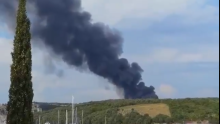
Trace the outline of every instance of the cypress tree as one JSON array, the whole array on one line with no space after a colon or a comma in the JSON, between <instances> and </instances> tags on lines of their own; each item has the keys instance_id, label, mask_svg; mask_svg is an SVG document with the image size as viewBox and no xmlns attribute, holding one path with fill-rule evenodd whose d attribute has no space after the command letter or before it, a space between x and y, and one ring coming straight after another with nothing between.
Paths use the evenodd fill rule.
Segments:
<instances>
[{"instance_id":1,"label":"cypress tree","mask_svg":"<svg viewBox=\"0 0 220 124\"><path fill-rule=\"evenodd\" d=\"M8 111L6 123L9 124L31 124L33 123L32 102L34 94L33 95L32 81L32 77L31 73L32 69L32 61L31 46L30 39L31 41L30 26L30 21L27 16L26 11L26 0L19 0L19 4L18 6L16 23L17 23L14 40L14 44L13 42L14 48L12 54L11 52L12 57L11 74L10 78L11 82L10 88L9 91L9 100L7 106L7 111Z\"/></svg>"}]
</instances>

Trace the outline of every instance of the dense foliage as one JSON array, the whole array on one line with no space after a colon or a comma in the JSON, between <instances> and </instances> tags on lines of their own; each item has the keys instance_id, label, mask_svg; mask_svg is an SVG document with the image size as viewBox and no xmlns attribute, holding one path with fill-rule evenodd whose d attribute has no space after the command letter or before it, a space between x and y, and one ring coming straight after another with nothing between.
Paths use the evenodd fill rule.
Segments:
<instances>
[{"instance_id":1,"label":"dense foliage","mask_svg":"<svg viewBox=\"0 0 220 124\"><path fill-rule=\"evenodd\" d=\"M85 111L84 112L84 124L104 124L106 119L107 124L150 124L153 122L156 123L170 123L174 122L193 121L202 121L206 120L211 122L214 124L219 124L219 98L199 98L197 99L177 99L155 100L143 100L145 99L137 100L111 100L96 102L83 103L77 105L78 111L78 115L81 115L81 110ZM171 117L169 116L160 114L155 117L151 117L147 114L141 115L133 109L131 107L131 112L125 115L120 114L119 111L120 107L132 105L143 104L155 104L158 103L163 103L168 105L171 113ZM57 115L58 109L60 112L60 122L65 124L65 110L71 111L71 107L69 103L69 105L64 107L60 107L47 111L42 112L44 113L35 113L35 119L36 121L40 114L42 118L42 122L46 121L57 122ZM71 115L68 116L71 118Z\"/></svg>"},{"instance_id":2,"label":"dense foliage","mask_svg":"<svg viewBox=\"0 0 220 124\"><path fill-rule=\"evenodd\" d=\"M19 0L19 4L17 14L17 22L16 33L14 39L14 50L12 53L12 62L13 62L11 66L11 83L9 91L9 101L7 105L7 112L8 110L7 119L7 124L29 124L33 122L32 105L33 95L31 70L32 68L32 62L31 47L30 38L31 40L30 27L30 22L26 14L26 0Z\"/></svg>"},{"instance_id":3,"label":"dense foliage","mask_svg":"<svg viewBox=\"0 0 220 124\"><path fill-rule=\"evenodd\" d=\"M40 107L43 111L47 111L53 109L54 109L61 106L61 104L57 103L50 104L50 103L34 102L32 103L39 105L39 109ZM66 103L62 104L63 105L70 105L68 103L64 104Z\"/></svg>"}]
</instances>

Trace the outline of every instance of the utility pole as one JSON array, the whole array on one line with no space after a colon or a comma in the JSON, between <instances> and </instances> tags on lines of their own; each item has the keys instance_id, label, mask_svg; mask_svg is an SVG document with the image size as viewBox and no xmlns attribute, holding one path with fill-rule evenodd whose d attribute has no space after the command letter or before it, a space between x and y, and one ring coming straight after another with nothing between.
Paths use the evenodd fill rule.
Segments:
<instances>
[{"instance_id":1,"label":"utility pole","mask_svg":"<svg viewBox=\"0 0 220 124\"><path fill-rule=\"evenodd\" d=\"M41 124L41 120L40 119L41 119L39 115L39 123L40 124Z\"/></svg>"},{"instance_id":2,"label":"utility pole","mask_svg":"<svg viewBox=\"0 0 220 124\"><path fill-rule=\"evenodd\" d=\"M83 124L83 114L84 114L82 109L82 124Z\"/></svg>"},{"instance_id":3,"label":"utility pole","mask_svg":"<svg viewBox=\"0 0 220 124\"><path fill-rule=\"evenodd\" d=\"M106 116L107 114L107 110L105 113L105 124L107 124L107 120Z\"/></svg>"},{"instance_id":4,"label":"utility pole","mask_svg":"<svg viewBox=\"0 0 220 124\"><path fill-rule=\"evenodd\" d=\"M74 120L74 96L72 96L72 124L73 124Z\"/></svg>"},{"instance_id":5,"label":"utility pole","mask_svg":"<svg viewBox=\"0 0 220 124\"><path fill-rule=\"evenodd\" d=\"M60 117L59 113L60 114L58 109L58 124L59 124L59 117L60 119L59 115Z\"/></svg>"},{"instance_id":6,"label":"utility pole","mask_svg":"<svg viewBox=\"0 0 220 124\"><path fill-rule=\"evenodd\" d=\"M78 124L78 116L77 113L78 115L77 110L77 106L76 108L76 123Z\"/></svg>"},{"instance_id":7,"label":"utility pole","mask_svg":"<svg viewBox=\"0 0 220 124\"><path fill-rule=\"evenodd\" d=\"M66 124L68 124L68 111L66 109Z\"/></svg>"}]
</instances>

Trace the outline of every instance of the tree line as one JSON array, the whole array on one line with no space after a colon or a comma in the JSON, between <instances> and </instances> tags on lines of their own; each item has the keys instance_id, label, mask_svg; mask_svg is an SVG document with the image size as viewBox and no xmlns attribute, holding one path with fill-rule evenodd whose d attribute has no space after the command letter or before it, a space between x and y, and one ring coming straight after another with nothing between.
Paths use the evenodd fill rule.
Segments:
<instances>
[{"instance_id":1,"label":"tree line","mask_svg":"<svg viewBox=\"0 0 220 124\"><path fill-rule=\"evenodd\" d=\"M181 123L185 121L195 121L199 122L207 120L214 124L218 124L219 120L219 98L196 98L192 99L188 98L189 99L179 99L149 100L145 99L135 100L111 100L95 102L91 102L79 104L76 105L78 109L78 115L82 115L81 114L82 109L84 112L84 124L104 124L105 118L106 116L108 124L111 124L116 121L118 124L122 124L126 123L132 119L132 122L143 121L137 124L143 124L152 122L156 123L168 123L177 122ZM170 109L171 116L165 115L160 114L154 117L150 117L148 114L142 115L135 111L131 109L131 112L124 115L120 114L121 107L142 104L156 104L158 103L163 103L169 106L169 111ZM71 111L71 106L70 106L60 107L47 111L40 113L34 113L35 120L37 120L40 114L44 121L49 120L57 122L57 111L60 110L60 121L65 122L65 110ZM81 116L79 117L81 121ZM71 115L68 116L71 118Z\"/></svg>"}]
</instances>

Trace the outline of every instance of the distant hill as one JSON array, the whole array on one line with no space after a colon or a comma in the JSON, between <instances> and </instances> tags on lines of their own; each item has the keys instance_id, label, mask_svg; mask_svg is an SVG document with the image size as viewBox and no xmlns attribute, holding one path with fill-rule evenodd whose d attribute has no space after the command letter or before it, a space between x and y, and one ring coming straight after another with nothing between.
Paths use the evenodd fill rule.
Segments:
<instances>
[{"instance_id":1,"label":"distant hill","mask_svg":"<svg viewBox=\"0 0 220 124\"><path fill-rule=\"evenodd\" d=\"M47 111L58 107L70 105L69 103L52 103L38 102L32 102L37 105L39 105L37 106L43 110L41 111Z\"/></svg>"},{"instance_id":2,"label":"distant hill","mask_svg":"<svg viewBox=\"0 0 220 124\"><path fill-rule=\"evenodd\" d=\"M110 100L93 102L89 102L76 105L78 109L78 115L81 115L81 110L85 111L84 112L84 116L85 124L89 123L90 124L100 124L104 123L105 116L107 116L109 124L118 119L112 119L117 118L123 120L122 118L127 119L132 118L128 116L135 116L137 120L141 121L141 119L149 117L153 119L154 118L160 120L162 120L158 118L166 118L166 121L171 120L176 122L191 121L214 120L216 121L219 120L219 98L188 98L186 99L168 99L148 100L144 99L136 100ZM39 115L45 120L51 121L49 120L57 121L57 111L59 110L61 115L60 118L61 123L65 123L65 110L71 111L71 103L40 103L46 106L46 104L50 106L53 105L52 109L48 109L48 111L44 111L40 113L35 113L35 119L37 120ZM136 121L132 122L136 124ZM69 115L69 119L70 117L72 115ZM130 113L134 113L132 114L130 115Z\"/></svg>"}]
</instances>

